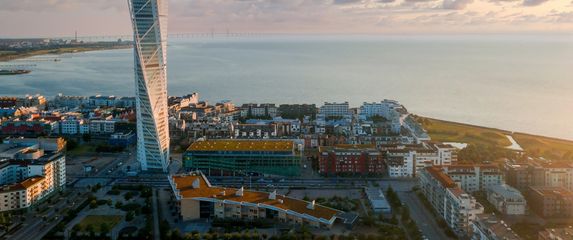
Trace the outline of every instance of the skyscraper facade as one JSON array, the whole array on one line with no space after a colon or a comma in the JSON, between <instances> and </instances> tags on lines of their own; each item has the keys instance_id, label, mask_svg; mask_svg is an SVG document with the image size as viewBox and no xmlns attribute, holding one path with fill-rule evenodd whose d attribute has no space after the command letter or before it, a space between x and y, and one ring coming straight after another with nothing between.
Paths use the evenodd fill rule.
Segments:
<instances>
[{"instance_id":1,"label":"skyscraper facade","mask_svg":"<svg viewBox=\"0 0 573 240\"><path fill-rule=\"evenodd\" d=\"M143 171L166 171L169 164L169 140L167 94L167 10L167 0L128 0L134 33L134 51L137 117L137 156Z\"/></svg>"}]
</instances>

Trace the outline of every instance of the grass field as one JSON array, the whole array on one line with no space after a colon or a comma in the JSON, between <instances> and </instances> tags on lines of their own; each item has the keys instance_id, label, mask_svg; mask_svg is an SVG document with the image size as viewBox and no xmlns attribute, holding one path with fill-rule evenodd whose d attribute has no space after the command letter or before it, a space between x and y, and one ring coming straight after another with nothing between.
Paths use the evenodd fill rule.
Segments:
<instances>
[{"instance_id":1,"label":"grass field","mask_svg":"<svg viewBox=\"0 0 573 240\"><path fill-rule=\"evenodd\" d=\"M474 144L492 145L502 147L510 146L511 142L507 139L506 134L511 134L510 132L497 129L488 128L458 123L427 118L418 117L418 121L422 123L423 127L427 130L432 140L443 142L458 142Z\"/></svg>"},{"instance_id":2,"label":"grass field","mask_svg":"<svg viewBox=\"0 0 573 240\"><path fill-rule=\"evenodd\" d=\"M82 219L82 220L79 224L80 228L85 230L87 226L91 224L93 227L95 232L99 232L101 227L102 223L106 223L108 225L109 229L111 229L121 222L123 217L119 215L89 215Z\"/></svg>"},{"instance_id":3,"label":"grass field","mask_svg":"<svg viewBox=\"0 0 573 240\"><path fill-rule=\"evenodd\" d=\"M452 122L428 118L418 117L418 120L428 132L432 140L444 142L461 142L471 144L480 144L491 145L503 148L512 145L505 135L511 135L516 141L528 154L554 160L573 160L573 141L559 139L522 133L513 133L509 131L466 124Z\"/></svg>"},{"instance_id":4,"label":"grass field","mask_svg":"<svg viewBox=\"0 0 573 240\"><path fill-rule=\"evenodd\" d=\"M549 159L568 160L573 160L573 141L569 141L565 140L546 137L537 136L528 134L520 133L516 133L512 135L516 141L529 153L535 156L541 156Z\"/></svg>"}]
</instances>

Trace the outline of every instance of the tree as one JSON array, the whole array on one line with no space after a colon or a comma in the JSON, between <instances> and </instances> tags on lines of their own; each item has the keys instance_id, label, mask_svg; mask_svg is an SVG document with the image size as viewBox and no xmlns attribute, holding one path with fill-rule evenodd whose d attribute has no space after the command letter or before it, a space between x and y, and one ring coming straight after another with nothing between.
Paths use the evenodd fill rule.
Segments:
<instances>
[{"instance_id":1,"label":"tree","mask_svg":"<svg viewBox=\"0 0 573 240\"><path fill-rule=\"evenodd\" d=\"M89 233L90 237L94 238L95 237L95 233L94 226L92 224L88 224L85 229L85 231L87 231Z\"/></svg>"},{"instance_id":2,"label":"tree","mask_svg":"<svg viewBox=\"0 0 573 240\"><path fill-rule=\"evenodd\" d=\"M108 224L104 222L105 223L101 223L100 228L100 237L104 237L110 232L110 228Z\"/></svg>"}]
</instances>

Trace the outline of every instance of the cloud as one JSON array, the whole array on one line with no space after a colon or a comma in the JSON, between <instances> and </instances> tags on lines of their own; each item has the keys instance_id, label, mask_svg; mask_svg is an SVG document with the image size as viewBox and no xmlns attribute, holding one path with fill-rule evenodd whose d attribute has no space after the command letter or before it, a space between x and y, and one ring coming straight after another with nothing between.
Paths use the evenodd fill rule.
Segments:
<instances>
[{"instance_id":1,"label":"cloud","mask_svg":"<svg viewBox=\"0 0 573 240\"><path fill-rule=\"evenodd\" d=\"M444 0L443 4L443 8L445 9L462 10L466 8L469 4L473 3L473 0Z\"/></svg>"},{"instance_id":2,"label":"cloud","mask_svg":"<svg viewBox=\"0 0 573 240\"><path fill-rule=\"evenodd\" d=\"M549 0L524 0L523 5L526 6L537 6L542 4L548 1Z\"/></svg>"},{"instance_id":3,"label":"cloud","mask_svg":"<svg viewBox=\"0 0 573 240\"><path fill-rule=\"evenodd\" d=\"M363 2L360 0L334 0L333 3L334 4L338 5L353 4L359 3Z\"/></svg>"}]
</instances>

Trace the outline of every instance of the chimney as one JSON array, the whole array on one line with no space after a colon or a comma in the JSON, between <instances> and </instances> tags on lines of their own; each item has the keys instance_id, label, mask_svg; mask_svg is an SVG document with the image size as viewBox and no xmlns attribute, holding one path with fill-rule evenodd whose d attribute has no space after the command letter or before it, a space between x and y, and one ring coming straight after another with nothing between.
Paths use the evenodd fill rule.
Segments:
<instances>
[{"instance_id":1,"label":"chimney","mask_svg":"<svg viewBox=\"0 0 573 240\"><path fill-rule=\"evenodd\" d=\"M307 205L307 209L314 210L315 208L315 200L314 200Z\"/></svg>"},{"instance_id":2,"label":"chimney","mask_svg":"<svg viewBox=\"0 0 573 240\"><path fill-rule=\"evenodd\" d=\"M244 194L244 187L241 187L238 191L237 189L236 196L243 196Z\"/></svg>"},{"instance_id":3,"label":"chimney","mask_svg":"<svg viewBox=\"0 0 573 240\"><path fill-rule=\"evenodd\" d=\"M272 192L269 194L269 199L272 200L276 200L277 195L277 191L276 190Z\"/></svg>"}]
</instances>

